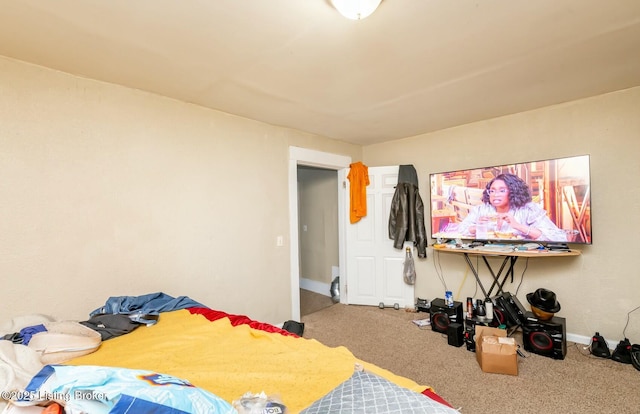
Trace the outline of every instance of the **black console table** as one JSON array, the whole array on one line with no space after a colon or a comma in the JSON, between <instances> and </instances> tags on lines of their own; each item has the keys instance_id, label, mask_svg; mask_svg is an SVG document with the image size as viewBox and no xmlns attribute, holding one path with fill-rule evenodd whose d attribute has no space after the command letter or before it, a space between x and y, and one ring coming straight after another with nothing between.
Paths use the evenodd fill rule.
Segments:
<instances>
[{"instance_id":1,"label":"black console table","mask_svg":"<svg viewBox=\"0 0 640 414\"><path fill-rule=\"evenodd\" d=\"M442 245L438 246L433 246L434 251L448 253L463 255L485 297L491 297L493 290L496 289L496 294L501 294L506 280L509 275L513 276L514 266L518 259L522 257L529 258L543 258L556 257L579 256L582 252L572 249L567 251L557 250L516 250L507 247L501 248L490 248L482 247L476 248L454 247L446 247L450 245ZM478 270L471 259L471 256L481 256L493 279L491 286L487 292L479 277ZM502 257L503 259L500 266L496 272L487 259L487 257Z\"/></svg>"}]
</instances>

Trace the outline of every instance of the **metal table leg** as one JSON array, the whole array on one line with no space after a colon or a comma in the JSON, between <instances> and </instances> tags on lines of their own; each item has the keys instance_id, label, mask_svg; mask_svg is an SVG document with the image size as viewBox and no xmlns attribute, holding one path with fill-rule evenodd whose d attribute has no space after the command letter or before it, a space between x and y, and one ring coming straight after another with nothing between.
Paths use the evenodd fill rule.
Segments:
<instances>
[{"instance_id":1,"label":"metal table leg","mask_svg":"<svg viewBox=\"0 0 640 414\"><path fill-rule=\"evenodd\" d=\"M503 292L503 287L509 274L513 279L514 271L514 266L517 260L518 256L505 256L497 273L493 269L488 261L486 256L482 256L484 262L490 273L493 278L493 281L488 292L485 289L479 277L478 271L473 264L468 254L464 253L465 259L477 282L485 297L491 297L491 294L496 287L497 289L496 293L499 294ZM506 264L509 263L509 265L505 272L504 272ZM501 276L503 280L500 280Z\"/></svg>"},{"instance_id":2,"label":"metal table leg","mask_svg":"<svg viewBox=\"0 0 640 414\"><path fill-rule=\"evenodd\" d=\"M485 289L479 277L478 273L471 260L468 254L464 252L464 256L469 267L474 275L474 276L484 295L484 297L488 297Z\"/></svg>"},{"instance_id":3,"label":"metal table leg","mask_svg":"<svg viewBox=\"0 0 640 414\"><path fill-rule=\"evenodd\" d=\"M503 292L503 287L505 283L508 276L511 275L513 282L514 270L514 266L518 258L517 256L506 256L497 274L494 274L485 256L483 258L487 267L490 271L494 279L488 293L490 297L495 286L497 289L496 293L499 294ZM501 282L500 279L501 275L507 262L509 262L509 266Z\"/></svg>"}]
</instances>

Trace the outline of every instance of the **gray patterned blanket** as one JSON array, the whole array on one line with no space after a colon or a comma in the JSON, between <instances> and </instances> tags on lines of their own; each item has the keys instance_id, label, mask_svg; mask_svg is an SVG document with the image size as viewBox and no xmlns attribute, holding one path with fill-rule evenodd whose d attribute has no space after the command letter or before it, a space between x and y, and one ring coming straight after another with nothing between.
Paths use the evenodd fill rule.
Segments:
<instances>
[{"instance_id":1,"label":"gray patterned blanket","mask_svg":"<svg viewBox=\"0 0 640 414\"><path fill-rule=\"evenodd\" d=\"M352 377L302 411L301 414L331 414L335 413L366 414L449 414L460 414L457 410L446 406L424 395L400 386L373 374L361 371L355 371Z\"/></svg>"}]
</instances>

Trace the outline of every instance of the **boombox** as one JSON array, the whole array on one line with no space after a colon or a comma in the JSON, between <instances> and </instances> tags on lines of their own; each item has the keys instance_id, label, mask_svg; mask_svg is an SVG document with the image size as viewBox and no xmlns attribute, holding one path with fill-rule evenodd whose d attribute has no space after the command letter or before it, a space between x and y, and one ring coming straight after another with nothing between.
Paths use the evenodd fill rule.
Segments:
<instances>
[{"instance_id":1,"label":"boombox","mask_svg":"<svg viewBox=\"0 0 640 414\"><path fill-rule=\"evenodd\" d=\"M503 324L506 324L506 316L503 310L496 305L494 305L494 318L490 321L476 317L470 318L464 318L465 326L463 334L463 340L466 345L467 350L475 352L476 347L475 338L475 327L478 326L498 327Z\"/></svg>"},{"instance_id":2,"label":"boombox","mask_svg":"<svg viewBox=\"0 0 640 414\"><path fill-rule=\"evenodd\" d=\"M470 318L464 318L465 326L463 334L463 340L466 345L467 350L475 352L476 345L474 337L475 337L475 328L477 325L482 326L497 327L501 324L504 324L504 313L495 306L494 307L494 318L490 321L476 317Z\"/></svg>"},{"instance_id":3,"label":"boombox","mask_svg":"<svg viewBox=\"0 0 640 414\"><path fill-rule=\"evenodd\" d=\"M506 315L506 323L507 327L511 327L521 325L525 323L526 319L525 315L526 311L516 296L511 295L509 292L503 292L502 294L495 297L496 307Z\"/></svg>"},{"instance_id":4,"label":"boombox","mask_svg":"<svg viewBox=\"0 0 640 414\"><path fill-rule=\"evenodd\" d=\"M430 323L432 330L447 334L447 329L451 323L463 324L463 316L462 303L457 301L453 301L453 307L448 307L443 298L437 298L432 301L429 309L430 315Z\"/></svg>"},{"instance_id":5,"label":"boombox","mask_svg":"<svg viewBox=\"0 0 640 414\"><path fill-rule=\"evenodd\" d=\"M539 319L531 312L526 312L526 320L522 327L524 349L527 351L552 358L561 360L565 358L567 350L566 339L566 322L565 318L555 316L549 320L544 321Z\"/></svg>"}]
</instances>

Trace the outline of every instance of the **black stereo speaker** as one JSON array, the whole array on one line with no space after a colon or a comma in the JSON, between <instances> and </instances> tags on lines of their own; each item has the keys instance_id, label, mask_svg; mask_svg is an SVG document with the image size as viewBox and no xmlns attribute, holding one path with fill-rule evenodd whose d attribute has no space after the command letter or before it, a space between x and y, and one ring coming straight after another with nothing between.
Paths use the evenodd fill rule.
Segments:
<instances>
[{"instance_id":1,"label":"black stereo speaker","mask_svg":"<svg viewBox=\"0 0 640 414\"><path fill-rule=\"evenodd\" d=\"M482 326L497 327L500 325L505 323L505 313L494 305L494 318L490 321L476 317L470 318L465 318L465 328L463 334L463 339L466 346L467 350L475 352L476 348L475 338L475 330L476 326Z\"/></svg>"},{"instance_id":2,"label":"black stereo speaker","mask_svg":"<svg viewBox=\"0 0 640 414\"><path fill-rule=\"evenodd\" d=\"M447 333L448 326L452 323L458 323L462 324L463 320L462 303L457 301L453 301L453 307L447 306L445 300L441 298L437 298L432 301L429 309L430 315L430 323L432 330L443 333Z\"/></svg>"},{"instance_id":3,"label":"black stereo speaker","mask_svg":"<svg viewBox=\"0 0 640 414\"><path fill-rule=\"evenodd\" d=\"M522 327L524 350L555 359L564 359L567 351L566 336L566 322L565 318L555 316L549 320L541 320L535 316L532 312L525 312L526 320Z\"/></svg>"},{"instance_id":4,"label":"black stereo speaker","mask_svg":"<svg viewBox=\"0 0 640 414\"><path fill-rule=\"evenodd\" d=\"M454 346L459 347L464 344L463 323L450 323L447 329L448 344Z\"/></svg>"},{"instance_id":5,"label":"black stereo speaker","mask_svg":"<svg viewBox=\"0 0 640 414\"><path fill-rule=\"evenodd\" d=\"M525 313L526 311L516 296L512 295L508 292L503 292L502 294L495 297L495 303L499 309L503 310L506 315L506 322L507 328L524 324L526 319Z\"/></svg>"}]
</instances>

